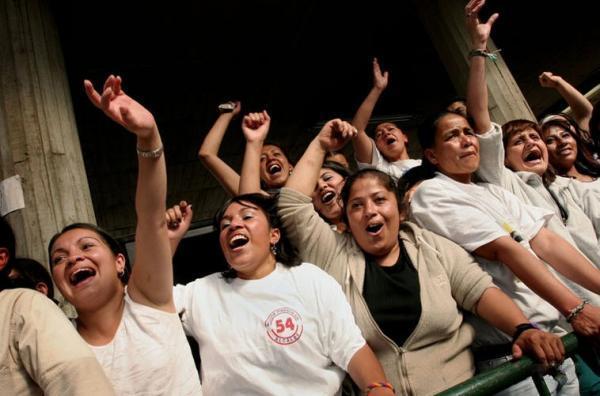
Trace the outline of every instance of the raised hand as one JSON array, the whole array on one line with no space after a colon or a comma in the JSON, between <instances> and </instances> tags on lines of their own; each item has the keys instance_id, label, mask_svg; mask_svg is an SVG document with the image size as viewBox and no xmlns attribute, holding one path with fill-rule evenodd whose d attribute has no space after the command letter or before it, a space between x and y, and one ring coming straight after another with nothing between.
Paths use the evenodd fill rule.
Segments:
<instances>
[{"instance_id":1,"label":"raised hand","mask_svg":"<svg viewBox=\"0 0 600 396\"><path fill-rule=\"evenodd\" d=\"M149 111L136 101L126 95L122 88L122 80L120 76L115 76L111 75L106 79L101 95L97 92L89 80L84 80L84 87L87 95L91 102L105 113L110 118L141 138L146 138L152 135L156 129L156 123L154 117Z\"/></svg>"},{"instance_id":2,"label":"raised hand","mask_svg":"<svg viewBox=\"0 0 600 396\"><path fill-rule=\"evenodd\" d=\"M250 113L244 116L242 123L242 129L247 142L264 142L268 134L271 120L266 110L259 113Z\"/></svg>"},{"instance_id":3,"label":"raised hand","mask_svg":"<svg viewBox=\"0 0 600 396\"><path fill-rule=\"evenodd\" d=\"M177 243L181 240L189 228L193 217L192 205L187 203L186 201L181 201L180 203L168 209L165 214L165 218L167 223L167 231L168 237L171 242L175 241Z\"/></svg>"},{"instance_id":4,"label":"raised hand","mask_svg":"<svg viewBox=\"0 0 600 396\"><path fill-rule=\"evenodd\" d=\"M553 74L554 73L548 72L544 72L538 77L540 85L543 87L556 89L559 85L562 79L561 77Z\"/></svg>"},{"instance_id":5,"label":"raised hand","mask_svg":"<svg viewBox=\"0 0 600 396\"><path fill-rule=\"evenodd\" d=\"M383 73L382 72L377 58L373 58L373 86L379 90L384 91L388 84L388 73L387 71Z\"/></svg>"},{"instance_id":6,"label":"raised hand","mask_svg":"<svg viewBox=\"0 0 600 396\"><path fill-rule=\"evenodd\" d=\"M318 140L322 148L326 151L336 151L340 149L351 139L357 135L358 131L354 126L347 122L340 119L334 119L325 123L318 135Z\"/></svg>"},{"instance_id":7,"label":"raised hand","mask_svg":"<svg viewBox=\"0 0 600 396\"><path fill-rule=\"evenodd\" d=\"M499 15L498 13L494 13L485 23L481 23L478 17L478 13L485 4L485 0L471 0L465 7L465 12L467 21L466 25L472 40L473 49L485 49L490 35L493 23L495 22Z\"/></svg>"}]
</instances>

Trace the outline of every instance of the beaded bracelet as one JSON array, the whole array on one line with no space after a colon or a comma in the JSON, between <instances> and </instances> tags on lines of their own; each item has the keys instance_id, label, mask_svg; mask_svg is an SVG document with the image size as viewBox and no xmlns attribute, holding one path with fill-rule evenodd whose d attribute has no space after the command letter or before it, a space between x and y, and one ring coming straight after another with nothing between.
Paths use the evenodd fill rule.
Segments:
<instances>
[{"instance_id":1,"label":"beaded bracelet","mask_svg":"<svg viewBox=\"0 0 600 396\"><path fill-rule=\"evenodd\" d=\"M395 390L392 384L388 382L374 382L367 386L366 390L365 391L366 395L368 396L373 389L380 388L386 388L391 390L395 395Z\"/></svg>"},{"instance_id":2,"label":"beaded bracelet","mask_svg":"<svg viewBox=\"0 0 600 396\"><path fill-rule=\"evenodd\" d=\"M567 322L569 322L569 323L583 310L585 305L589 303L589 301L585 300L584 299L581 303L571 310L570 309L569 314L566 318Z\"/></svg>"}]
</instances>

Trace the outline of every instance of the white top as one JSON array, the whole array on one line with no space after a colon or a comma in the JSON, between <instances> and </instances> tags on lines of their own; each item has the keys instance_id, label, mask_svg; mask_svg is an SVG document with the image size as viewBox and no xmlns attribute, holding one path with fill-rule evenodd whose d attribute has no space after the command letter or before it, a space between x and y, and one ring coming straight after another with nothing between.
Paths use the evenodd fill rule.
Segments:
<instances>
[{"instance_id":1,"label":"white top","mask_svg":"<svg viewBox=\"0 0 600 396\"><path fill-rule=\"evenodd\" d=\"M514 172L504 166L505 151L502 140L502 132L499 125L492 123L491 129L485 133L479 136L481 163L476 175L483 181L494 184L507 190L519 198L523 203L551 210L556 214L547 222L546 227L557 234L574 247L582 252L596 267L600 268L600 246L597 235L600 230L600 195L593 190L584 188L581 182L568 178L557 176L548 189L544 186L542 178L535 173L523 171ZM555 275L581 298L589 300L595 305L600 304L600 296L590 291L551 268ZM559 203L568 214L567 222L562 222Z\"/></svg>"},{"instance_id":2,"label":"white top","mask_svg":"<svg viewBox=\"0 0 600 396\"><path fill-rule=\"evenodd\" d=\"M104 346L90 346L113 385L117 395L202 395L202 390L189 345L186 338L178 315L155 309L132 301L126 291L125 298L125 305L120 325L112 341Z\"/></svg>"},{"instance_id":3,"label":"white top","mask_svg":"<svg viewBox=\"0 0 600 396\"><path fill-rule=\"evenodd\" d=\"M508 236L513 231L521 237L521 245L534 255L529 243L552 215L552 211L523 204L517 197L502 188L489 184L460 183L437 172L434 178L423 182L414 194L411 204L411 215L418 224L453 241L471 253L478 248L503 236ZM562 333L562 329L554 329L560 315L556 309L532 291L512 273L510 269L498 262L494 262L475 256L480 266L492 276L495 283L521 308L528 319L539 324L544 330ZM495 343L506 342L507 338L491 327L480 321L475 326L487 328L484 332L478 331L477 338L480 343Z\"/></svg>"},{"instance_id":4,"label":"white top","mask_svg":"<svg viewBox=\"0 0 600 396\"><path fill-rule=\"evenodd\" d=\"M350 360L365 343L340 286L333 278L312 264L304 263L300 266L288 268L278 263L275 270L265 277L257 280L244 280L237 278L228 283L217 273L174 288L174 298L178 312L182 312L184 330L198 341L201 357L203 391L207 395L332 395L338 392Z\"/></svg>"},{"instance_id":5,"label":"white top","mask_svg":"<svg viewBox=\"0 0 600 396\"><path fill-rule=\"evenodd\" d=\"M373 168L383 172L389 175L396 181L406 172L412 168L421 165L421 160L410 159L391 162L387 161L376 147L375 143L372 141L372 148L371 163L364 163L357 161L357 165L360 170L369 168Z\"/></svg>"}]
</instances>

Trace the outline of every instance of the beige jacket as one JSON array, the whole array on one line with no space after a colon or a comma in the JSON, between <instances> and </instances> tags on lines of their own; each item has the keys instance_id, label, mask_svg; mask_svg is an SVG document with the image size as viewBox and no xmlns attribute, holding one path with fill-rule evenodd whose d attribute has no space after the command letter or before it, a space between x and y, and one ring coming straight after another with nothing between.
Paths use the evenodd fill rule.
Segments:
<instances>
[{"instance_id":1,"label":"beige jacket","mask_svg":"<svg viewBox=\"0 0 600 396\"><path fill-rule=\"evenodd\" d=\"M91 350L80 337L75 329L56 305L41 293L26 288L0 291L0 393L14 395L109 395L114 395L113 389Z\"/></svg>"},{"instance_id":2,"label":"beige jacket","mask_svg":"<svg viewBox=\"0 0 600 396\"><path fill-rule=\"evenodd\" d=\"M375 322L362 295L365 272L365 256L350 234L338 234L325 223L314 210L310 198L293 190L282 188L277 208L285 230L292 243L298 248L302 260L313 263L326 271L339 282L352 307L355 319L365 338L379 359L390 382L395 386L397 394L408 395L428 395L444 390L471 377L474 373L474 362L469 347L474 338L474 331L471 326L465 323L460 309L473 310L484 290L493 286L491 277L481 269L469 254L453 242L420 228L412 223L404 223L401 228L400 236L419 275L422 312L417 327L402 346L397 345L381 331Z\"/></svg>"}]
</instances>

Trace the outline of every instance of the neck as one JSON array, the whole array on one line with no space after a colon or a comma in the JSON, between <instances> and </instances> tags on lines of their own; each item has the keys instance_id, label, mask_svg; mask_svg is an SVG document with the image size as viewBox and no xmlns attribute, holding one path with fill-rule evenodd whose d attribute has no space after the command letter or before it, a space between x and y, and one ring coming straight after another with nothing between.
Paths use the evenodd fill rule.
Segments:
<instances>
[{"instance_id":1,"label":"neck","mask_svg":"<svg viewBox=\"0 0 600 396\"><path fill-rule=\"evenodd\" d=\"M238 272L238 277L245 280L253 280L260 279L265 277L274 271L276 266L276 258L271 252L266 258L261 265L257 266L253 271L243 272Z\"/></svg>"},{"instance_id":2,"label":"neck","mask_svg":"<svg viewBox=\"0 0 600 396\"><path fill-rule=\"evenodd\" d=\"M88 311L82 310L78 310L77 329L82 338L89 344L98 346L107 344L112 340L121 322L124 308L124 299L122 295L117 298L113 298L108 303L103 305L98 309Z\"/></svg>"},{"instance_id":3,"label":"neck","mask_svg":"<svg viewBox=\"0 0 600 396\"><path fill-rule=\"evenodd\" d=\"M386 267L390 267L396 264L399 258L400 254L400 245L397 241L396 243L388 253L379 257L375 257L375 261L379 266Z\"/></svg>"},{"instance_id":4,"label":"neck","mask_svg":"<svg viewBox=\"0 0 600 396\"><path fill-rule=\"evenodd\" d=\"M410 159L410 158L406 150L403 150L399 155L393 158L392 159L391 157L389 162L394 162L402 160L406 160Z\"/></svg>"},{"instance_id":5,"label":"neck","mask_svg":"<svg viewBox=\"0 0 600 396\"><path fill-rule=\"evenodd\" d=\"M472 179L472 174L468 173L469 174L447 174L445 175L456 181L460 183L467 184L471 183Z\"/></svg>"},{"instance_id":6,"label":"neck","mask_svg":"<svg viewBox=\"0 0 600 396\"><path fill-rule=\"evenodd\" d=\"M596 180L592 177L588 175L583 174L576 169L574 165L573 167L566 172L564 173L569 177L571 177L580 181L587 182L593 181Z\"/></svg>"}]
</instances>

